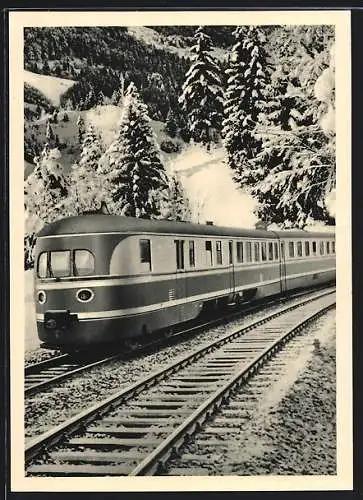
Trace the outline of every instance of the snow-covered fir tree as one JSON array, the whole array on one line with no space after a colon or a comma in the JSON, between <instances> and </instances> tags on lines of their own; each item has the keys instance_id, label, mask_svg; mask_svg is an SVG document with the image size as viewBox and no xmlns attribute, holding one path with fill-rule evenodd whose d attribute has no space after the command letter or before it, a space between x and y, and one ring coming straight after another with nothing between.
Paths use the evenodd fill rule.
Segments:
<instances>
[{"instance_id":1,"label":"snow-covered fir tree","mask_svg":"<svg viewBox=\"0 0 363 500\"><path fill-rule=\"evenodd\" d=\"M131 83L128 88L124 100L124 106L119 128L115 139L101 159L100 166L101 174L109 184L110 188L107 203L111 212L123 215L146 218L152 218L160 215L160 200L163 196L162 192L167 186L166 176L148 114L147 106L143 103L135 85Z\"/></svg>"},{"instance_id":2,"label":"snow-covered fir tree","mask_svg":"<svg viewBox=\"0 0 363 500\"><path fill-rule=\"evenodd\" d=\"M228 76L224 107L223 135L228 164L234 172L234 179L243 186L251 181L254 177L254 166L249 162L261 149L261 140L256 134L256 126L259 120L259 116L268 98L269 70L265 45L265 35L261 28L252 26L249 27L237 27L233 34L235 41L229 61L229 66L226 72Z\"/></svg>"},{"instance_id":3,"label":"snow-covered fir tree","mask_svg":"<svg viewBox=\"0 0 363 500\"><path fill-rule=\"evenodd\" d=\"M173 138L176 136L178 128L176 121L176 118L171 108L169 111L166 120L165 127L165 131L169 136Z\"/></svg>"},{"instance_id":4,"label":"snow-covered fir tree","mask_svg":"<svg viewBox=\"0 0 363 500\"><path fill-rule=\"evenodd\" d=\"M165 196L161 204L161 218L166 220L187 221L191 221L191 212L190 203L182 184L176 173L170 176L167 189L166 188Z\"/></svg>"},{"instance_id":5,"label":"snow-covered fir tree","mask_svg":"<svg viewBox=\"0 0 363 500\"><path fill-rule=\"evenodd\" d=\"M326 29L324 42L318 51L316 41L319 36L319 27L304 28L304 33L300 27L291 29L284 34L296 51L287 57L280 52L272 78L274 97L264 109L263 118L258 125L257 132L263 146L251 161L255 175L248 183L251 194L258 200L257 216L268 223L273 222L285 227L297 226L302 227L313 220L333 221L326 207L326 198L335 186L335 132L330 120L334 113L334 67L330 59L331 35ZM273 53L277 53L280 46L275 44ZM279 42L281 44L281 30Z\"/></svg>"},{"instance_id":6,"label":"snow-covered fir tree","mask_svg":"<svg viewBox=\"0 0 363 500\"><path fill-rule=\"evenodd\" d=\"M81 152L79 161L73 165L70 177L70 182L68 202L68 209L71 214L78 214L86 211L97 210L100 206L104 196L104 191L106 187L105 183L98 171L98 164L103 151L101 143L92 126L90 123L85 133L83 139Z\"/></svg>"},{"instance_id":7,"label":"snow-covered fir tree","mask_svg":"<svg viewBox=\"0 0 363 500\"><path fill-rule=\"evenodd\" d=\"M53 221L62 216L64 208L64 201L68 194L67 183L62 167L59 161L61 157L60 151L55 146L55 136L48 120L47 124L46 135L47 141L39 157L34 158L36 166L25 182L25 202L26 208L31 215L35 215L44 223L48 223Z\"/></svg>"},{"instance_id":8,"label":"snow-covered fir tree","mask_svg":"<svg viewBox=\"0 0 363 500\"><path fill-rule=\"evenodd\" d=\"M81 145L83 141L83 137L85 132L85 123L81 115L79 115L77 119L78 133L78 140L80 145Z\"/></svg>"},{"instance_id":9,"label":"snow-covered fir tree","mask_svg":"<svg viewBox=\"0 0 363 500\"><path fill-rule=\"evenodd\" d=\"M191 66L186 74L186 79L182 88L182 93L179 100L188 118L191 135L195 142L201 143L208 146L212 143L218 143L222 125L223 113L223 94L220 77L220 69L212 55L213 48L211 39L205 32L204 27L200 26L196 31L194 37L194 44L191 48L192 56L191 58L192 62Z\"/></svg>"},{"instance_id":10,"label":"snow-covered fir tree","mask_svg":"<svg viewBox=\"0 0 363 500\"><path fill-rule=\"evenodd\" d=\"M101 90L100 90L97 95L96 102L97 105L103 105L105 100L105 96Z\"/></svg>"}]
</instances>

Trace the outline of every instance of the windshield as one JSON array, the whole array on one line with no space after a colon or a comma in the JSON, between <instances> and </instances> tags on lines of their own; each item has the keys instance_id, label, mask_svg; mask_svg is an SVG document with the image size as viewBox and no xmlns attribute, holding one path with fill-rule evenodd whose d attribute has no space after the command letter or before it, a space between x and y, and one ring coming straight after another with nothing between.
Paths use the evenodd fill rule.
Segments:
<instances>
[{"instance_id":1,"label":"windshield","mask_svg":"<svg viewBox=\"0 0 363 500\"><path fill-rule=\"evenodd\" d=\"M65 277L70 276L70 251L56 251L54 252L50 252L50 271L51 277Z\"/></svg>"},{"instance_id":2,"label":"windshield","mask_svg":"<svg viewBox=\"0 0 363 500\"><path fill-rule=\"evenodd\" d=\"M62 251L58 251L44 252L39 255L37 265L37 273L39 278L61 278L73 276L84 276L94 274L94 257L92 253L87 250L74 250L72 253L69 249Z\"/></svg>"}]
</instances>

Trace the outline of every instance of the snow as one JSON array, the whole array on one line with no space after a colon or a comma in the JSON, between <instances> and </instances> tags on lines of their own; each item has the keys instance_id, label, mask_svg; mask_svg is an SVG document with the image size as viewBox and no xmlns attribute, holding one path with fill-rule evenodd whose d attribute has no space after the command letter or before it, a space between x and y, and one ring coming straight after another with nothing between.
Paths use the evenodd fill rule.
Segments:
<instances>
[{"instance_id":1,"label":"snow","mask_svg":"<svg viewBox=\"0 0 363 500\"><path fill-rule=\"evenodd\" d=\"M46 75L37 74L23 69L23 76L24 82L39 90L46 97L51 101L54 106L60 106L60 99L61 95L65 93L68 89L74 85L75 81L60 78Z\"/></svg>"},{"instance_id":2,"label":"snow","mask_svg":"<svg viewBox=\"0 0 363 500\"><path fill-rule=\"evenodd\" d=\"M258 218L253 214L256 202L249 196L238 189L232 179L230 170L224 162L225 153L222 147L213 149L209 152L200 145L191 145L185 149L168 167L179 175L183 186L191 203L194 221L203 223L207 220L211 220L217 225L237 227L253 228Z\"/></svg>"},{"instance_id":3,"label":"snow","mask_svg":"<svg viewBox=\"0 0 363 500\"><path fill-rule=\"evenodd\" d=\"M335 110L333 106L329 105L327 112L322 118L320 122L320 125L322 129L325 133L334 132L335 130Z\"/></svg>"},{"instance_id":4,"label":"snow","mask_svg":"<svg viewBox=\"0 0 363 500\"><path fill-rule=\"evenodd\" d=\"M328 211L331 216L334 217L336 216L336 189L334 188L327 196L325 200Z\"/></svg>"},{"instance_id":5,"label":"snow","mask_svg":"<svg viewBox=\"0 0 363 500\"><path fill-rule=\"evenodd\" d=\"M97 106L85 112L85 116L84 117L86 125L92 124L97 132L100 134L105 145L108 146L113 142L115 134L118 130L123 108L119 106L111 105L104 105L102 106Z\"/></svg>"},{"instance_id":6,"label":"snow","mask_svg":"<svg viewBox=\"0 0 363 500\"><path fill-rule=\"evenodd\" d=\"M192 47L181 47L182 42L178 35L164 36L151 28L140 26L127 27L130 35L148 45L151 45L158 49L162 49L176 54L182 57L191 58L192 54L190 48ZM226 59L228 53L222 48L218 47L214 47L211 53L215 58L221 61ZM177 42L174 45L173 42Z\"/></svg>"},{"instance_id":7,"label":"snow","mask_svg":"<svg viewBox=\"0 0 363 500\"><path fill-rule=\"evenodd\" d=\"M36 325L35 308L34 299L33 295L34 291L33 270L25 271L25 351L30 351L36 349L40 344L37 334Z\"/></svg>"},{"instance_id":8,"label":"snow","mask_svg":"<svg viewBox=\"0 0 363 500\"><path fill-rule=\"evenodd\" d=\"M315 96L319 101L326 102L330 102L332 99L332 93L334 89L335 85L334 76L334 69L328 66L322 73L317 80L314 87L314 92Z\"/></svg>"},{"instance_id":9,"label":"snow","mask_svg":"<svg viewBox=\"0 0 363 500\"><path fill-rule=\"evenodd\" d=\"M178 47L173 46L168 44L167 38L160 34L156 31L150 28L145 27L141 26L134 26L127 28L130 35L144 43L148 45L151 45L158 49L161 49L176 53L181 57L190 57L190 50L186 48Z\"/></svg>"}]
</instances>

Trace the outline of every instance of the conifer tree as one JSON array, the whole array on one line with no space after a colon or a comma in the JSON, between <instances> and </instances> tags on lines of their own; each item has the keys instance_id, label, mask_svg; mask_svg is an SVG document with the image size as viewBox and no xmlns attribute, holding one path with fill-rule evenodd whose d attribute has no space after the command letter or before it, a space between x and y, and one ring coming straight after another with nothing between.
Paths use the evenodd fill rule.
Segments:
<instances>
[{"instance_id":1,"label":"conifer tree","mask_svg":"<svg viewBox=\"0 0 363 500\"><path fill-rule=\"evenodd\" d=\"M169 109L169 110L166 121L165 127L165 131L169 136L173 138L176 136L178 127L177 126L175 115L171 109Z\"/></svg>"},{"instance_id":2,"label":"conifer tree","mask_svg":"<svg viewBox=\"0 0 363 500\"><path fill-rule=\"evenodd\" d=\"M237 27L233 34L236 40L229 63L229 67L226 71L228 77L224 108L223 134L228 163L234 172L234 179L242 185L251 181L255 174L249 161L259 152L262 143L255 130L259 119L259 115L267 99L267 93L269 77L267 63L267 55L264 47L265 41L264 33L257 27L251 26L247 27Z\"/></svg>"},{"instance_id":3,"label":"conifer tree","mask_svg":"<svg viewBox=\"0 0 363 500\"><path fill-rule=\"evenodd\" d=\"M36 166L25 182L25 198L26 208L31 215L35 215L44 223L48 223L59 218L63 215L65 199L68 193L67 182L60 161L61 155L58 149L54 147L55 137L48 120L46 134L47 141L39 157L33 158Z\"/></svg>"},{"instance_id":4,"label":"conifer tree","mask_svg":"<svg viewBox=\"0 0 363 500\"><path fill-rule=\"evenodd\" d=\"M222 124L223 112L223 96L220 78L220 70L216 62L213 58L211 52L213 48L211 38L205 33L204 29L201 25L196 31L194 37L194 44L191 48L192 56L192 63L190 68L186 74L186 79L182 88L182 93L179 100L187 116L192 137L195 142L199 142L205 145L218 142Z\"/></svg>"},{"instance_id":5,"label":"conifer tree","mask_svg":"<svg viewBox=\"0 0 363 500\"><path fill-rule=\"evenodd\" d=\"M162 164L154 135L151 126L146 105L142 101L135 86L132 82L128 87L124 101L124 107L118 132L115 139L101 159L100 169L102 177L109 182L110 188L108 201L111 211L123 215L146 218L150 218L160 215L160 200L162 196L162 192L167 186L166 175Z\"/></svg>"},{"instance_id":6,"label":"conifer tree","mask_svg":"<svg viewBox=\"0 0 363 500\"><path fill-rule=\"evenodd\" d=\"M280 52L272 78L273 97L265 107L263 117L256 130L262 142L262 146L250 163L255 176L248 179L249 192L258 200L257 216L268 223L273 222L285 227L303 227L312 220L322 220L331 224L333 220L327 209L326 198L335 186L335 127L330 125L330 116L334 115L334 61L330 59L331 36L328 30L322 32L325 39L320 50L316 50L320 27L299 28L291 28L285 33L290 49L294 46L294 53L287 58ZM273 53L279 52L276 44Z\"/></svg>"},{"instance_id":7,"label":"conifer tree","mask_svg":"<svg viewBox=\"0 0 363 500\"><path fill-rule=\"evenodd\" d=\"M100 141L95 132L92 125L89 125L83 137L82 148L79 161L72 167L72 171L70 177L70 183L68 205L69 213L81 213L86 211L95 210L99 208L104 196L104 190L106 187L99 174L98 170L98 166L102 151L102 147Z\"/></svg>"},{"instance_id":8,"label":"conifer tree","mask_svg":"<svg viewBox=\"0 0 363 500\"><path fill-rule=\"evenodd\" d=\"M81 145L83 141L83 137L85 132L85 123L81 115L79 115L77 120L78 132L78 140L80 145Z\"/></svg>"},{"instance_id":9,"label":"conifer tree","mask_svg":"<svg viewBox=\"0 0 363 500\"><path fill-rule=\"evenodd\" d=\"M163 219L181 221L191 221L191 211L189 199L187 197L184 189L180 180L176 174L175 174L170 177L164 199L161 208L161 218Z\"/></svg>"},{"instance_id":10,"label":"conifer tree","mask_svg":"<svg viewBox=\"0 0 363 500\"><path fill-rule=\"evenodd\" d=\"M96 101L97 105L102 105L104 104L105 96L101 90L100 90L97 96L97 97Z\"/></svg>"}]
</instances>

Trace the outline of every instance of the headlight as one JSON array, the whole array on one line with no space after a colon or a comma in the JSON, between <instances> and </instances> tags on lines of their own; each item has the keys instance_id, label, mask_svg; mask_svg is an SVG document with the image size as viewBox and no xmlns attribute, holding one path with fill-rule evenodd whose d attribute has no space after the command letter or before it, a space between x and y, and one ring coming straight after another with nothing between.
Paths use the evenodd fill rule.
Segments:
<instances>
[{"instance_id":1,"label":"headlight","mask_svg":"<svg viewBox=\"0 0 363 500\"><path fill-rule=\"evenodd\" d=\"M82 290L78 290L76 296L78 301L83 302L89 302L93 299L94 295L93 291L89 289L80 289Z\"/></svg>"},{"instance_id":2,"label":"headlight","mask_svg":"<svg viewBox=\"0 0 363 500\"><path fill-rule=\"evenodd\" d=\"M46 293L43 291L39 291L37 295L38 301L40 304L44 304L46 301Z\"/></svg>"}]
</instances>

